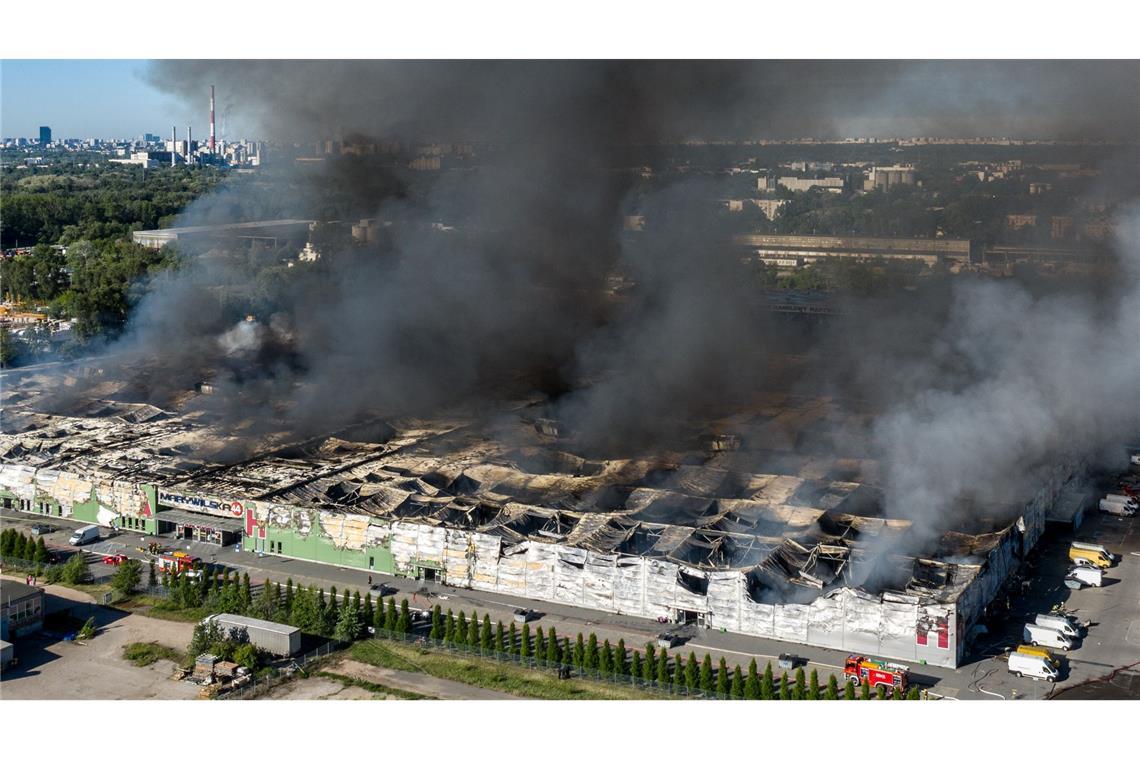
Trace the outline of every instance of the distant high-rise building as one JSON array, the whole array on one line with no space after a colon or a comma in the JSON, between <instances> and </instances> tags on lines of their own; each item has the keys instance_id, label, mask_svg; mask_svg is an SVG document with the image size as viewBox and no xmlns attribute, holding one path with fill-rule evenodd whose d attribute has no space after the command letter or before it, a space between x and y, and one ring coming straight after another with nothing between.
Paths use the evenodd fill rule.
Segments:
<instances>
[{"instance_id":1,"label":"distant high-rise building","mask_svg":"<svg viewBox=\"0 0 1140 760\"><path fill-rule=\"evenodd\" d=\"M50 126L39 126L39 143L42 145L50 144L52 141L52 134Z\"/></svg>"}]
</instances>

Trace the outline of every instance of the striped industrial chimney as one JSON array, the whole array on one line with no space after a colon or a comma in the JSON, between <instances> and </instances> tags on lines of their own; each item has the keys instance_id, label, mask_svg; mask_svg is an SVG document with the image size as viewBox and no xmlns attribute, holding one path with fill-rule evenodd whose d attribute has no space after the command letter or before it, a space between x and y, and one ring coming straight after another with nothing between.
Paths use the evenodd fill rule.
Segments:
<instances>
[{"instance_id":1,"label":"striped industrial chimney","mask_svg":"<svg viewBox=\"0 0 1140 760\"><path fill-rule=\"evenodd\" d=\"M214 86L210 85L210 129L208 150L210 154L215 154L215 99Z\"/></svg>"}]
</instances>

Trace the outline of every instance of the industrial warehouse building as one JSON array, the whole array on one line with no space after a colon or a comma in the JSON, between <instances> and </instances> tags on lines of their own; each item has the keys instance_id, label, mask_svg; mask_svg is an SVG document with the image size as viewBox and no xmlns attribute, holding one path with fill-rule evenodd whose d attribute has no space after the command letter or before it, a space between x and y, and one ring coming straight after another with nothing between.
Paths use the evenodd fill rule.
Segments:
<instances>
[{"instance_id":1,"label":"industrial warehouse building","mask_svg":"<svg viewBox=\"0 0 1140 760\"><path fill-rule=\"evenodd\" d=\"M219 421L166 412L144 405L92 400L66 416L37 411L26 387L6 404L5 432L0 435L0 498L5 506L145 533L240 543L245 549L645 618L659 617L775 639L952 667L964 658L974 627L1043 533L1047 515L1076 468L1058 464L1027 503L1008 508L1002 521L968 516L919 557L872 550L907 537L909 521L883 518L876 463L824 444L845 412L832 399L771 393L711 429L733 432L707 435L649 459L596 459L575 453L574 441L524 403L502 412L491 436L483 425L487 415L388 420L360 430L255 452L233 465L209 464L212 455L235 444Z\"/></svg>"}]
</instances>

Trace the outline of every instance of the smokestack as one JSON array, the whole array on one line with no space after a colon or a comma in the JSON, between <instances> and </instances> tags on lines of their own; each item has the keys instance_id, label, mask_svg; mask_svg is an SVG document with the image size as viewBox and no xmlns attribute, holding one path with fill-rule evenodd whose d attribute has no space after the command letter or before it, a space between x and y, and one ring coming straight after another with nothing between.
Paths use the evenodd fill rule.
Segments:
<instances>
[{"instance_id":1,"label":"smokestack","mask_svg":"<svg viewBox=\"0 0 1140 760\"><path fill-rule=\"evenodd\" d=\"M210 128L208 149L210 154L215 154L215 100L214 85L210 85Z\"/></svg>"},{"instance_id":2,"label":"smokestack","mask_svg":"<svg viewBox=\"0 0 1140 760\"><path fill-rule=\"evenodd\" d=\"M171 167L176 166L176 155L178 151L176 132L176 126L172 126L171 155Z\"/></svg>"},{"instance_id":3,"label":"smokestack","mask_svg":"<svg viewBox=\"0 0 1140 760\"><path fill-rule=\"evenodd\" d=\"M186 156L188 160L193 151L192 140L192 128L189 124L187 128Z\"/></svg>"}]
</instances>

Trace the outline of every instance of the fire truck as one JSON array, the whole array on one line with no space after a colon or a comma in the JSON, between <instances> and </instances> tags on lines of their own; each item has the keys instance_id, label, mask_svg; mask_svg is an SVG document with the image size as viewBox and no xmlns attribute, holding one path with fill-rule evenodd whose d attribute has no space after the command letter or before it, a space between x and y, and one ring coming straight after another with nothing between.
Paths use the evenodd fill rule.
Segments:
<instances>
[{"instance_id":1,"label":"fire truck","mask_svg":"<svg viewBox=\"0 0 1140 760\"><path fill-rule=\"evenodd\" d=\"M888 692L895 690L905 691L907 687L907 678L908 668L902 665L887 662L857 655L851 655L846 660L844 671L845 678L857 686L865 682L873 689L880 685L884 686Z\"/></svg>"},{"instance_id":2,"label":"fire truck","mask_svg":"<svg viewBox=\"0 0 1140 760\"><path fill-rule=\"evenodd\" d=\"M175 551L161 554L155 560L157 569L162 572L171 572L184 573L191 577L199 576L202 564L201 560L184 552Z\"/></svg>"}]
</instances>

